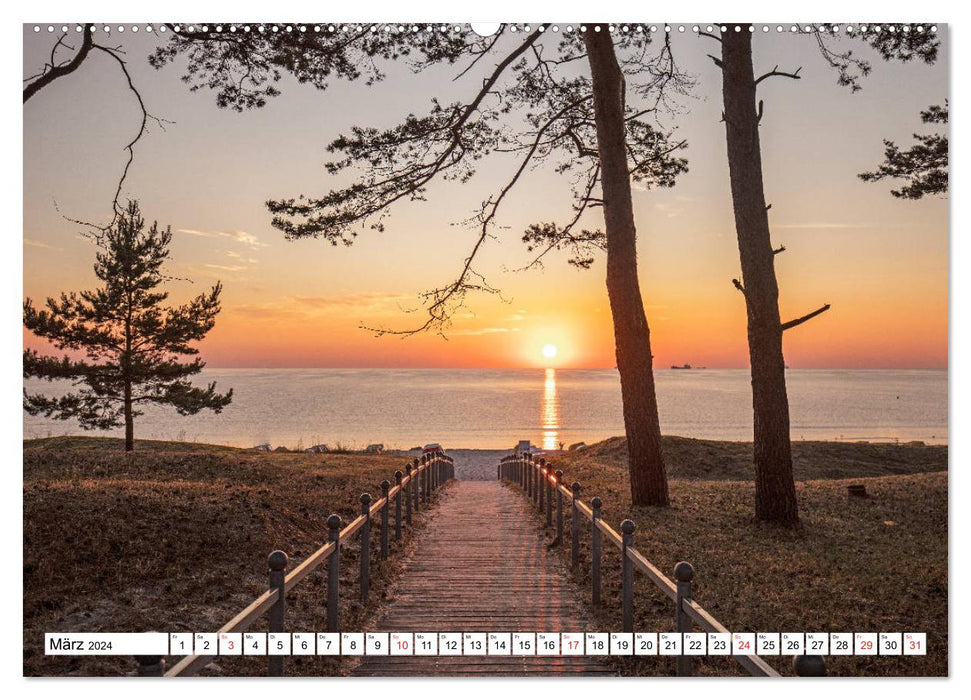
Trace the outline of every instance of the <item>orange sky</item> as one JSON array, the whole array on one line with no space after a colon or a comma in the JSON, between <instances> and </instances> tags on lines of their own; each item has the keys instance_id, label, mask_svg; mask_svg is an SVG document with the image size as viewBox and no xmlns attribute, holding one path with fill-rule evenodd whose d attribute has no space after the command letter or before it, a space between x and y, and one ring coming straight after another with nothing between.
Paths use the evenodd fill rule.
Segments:
<instances>
[{"instance_id":1,"label":"orange sky","mask_svg":"<svg viewBox=\"0 0 971 700\"><path fill-rule=\"evenodd\" d=\"M350 249L315 241L285 242L262 205L266 198L320 193L337 185L321 167L326 142L353 124L389 126L404 114L426 110L431 94L460 98L474 87L475 77L454 84L447 70L419 76L391 72L388 82L375 88L337 83L326 93L284 82L284 94L259 111L240 115L216 109L209 94L189 94L175 70L156 71L144 65L153 37L123 38L150 110L174 122L141 142L125 192L141 200L144 214L175 230L170 273L194 282L172 282L173 301L179 301L220 279L224 284L224 311L201 349L210 366L613 367L613 342L602 258L588 271L576 271L554 255L541 271L515 272L530 259L518 238L528 223L564 218L569 212L569 184L550 170L531 172L501 212L497 241L490 241L478 266L503 297L472 296L445 338L433 335L376 338L358 325L408 327L421 320L416 294L450 281L476 234L458 225L510 174L511 160L492 158L469 185L450 183L429 187L426 201L395 208L383 234L365 231ZM858 95L839 87L808 38L772 36L755 41L757 67L803 65L802 81L765 82L766 115L762 126L765 178L774 242L788 248L777 260L783 318L792 318L830 302L830 312L786 334L786 361L793 367L947 367L947 201L939 198L916 202L891 199L886 183L864 184L855 175L879 163L884 136L907 144L913 131L923 131L918 111L947 97L947 50L937 66L877 64ZM698 78L696 93L676 120L679 135L689 141L689 171L671 191L634 191L642 287L657 367L687 363L711 367L747 367L744 304L730 280L739 274L720 111L720 79L698 38L676 35L674 45L683 67ZM88 220L103 218L135 117L130 97L107 64L93 61L77 74L46 89L25 106L24 295L36 298L91 286L94 249L61 214ZM25 72L44 60L51 37L25 35ZM553 364L541 356L547 342L560 348ZM25 335L25 345L44 347Z\"/></svg>"}]
</instances>

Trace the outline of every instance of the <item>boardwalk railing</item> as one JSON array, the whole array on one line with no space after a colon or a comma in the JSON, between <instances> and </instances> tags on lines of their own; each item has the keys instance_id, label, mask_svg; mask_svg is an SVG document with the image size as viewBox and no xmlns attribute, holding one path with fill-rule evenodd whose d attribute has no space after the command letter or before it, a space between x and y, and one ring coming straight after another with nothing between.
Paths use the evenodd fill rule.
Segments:
<instances>
[{"instance_id":1,"label":"boardwalk railing","mask_svg":"<svg viewBox=\"0 0 971 700\"><path fill-rule=\"evenodd\" d=\"M675 582L669 579L632 544L636 523L626 518L620 525L620 534L601 518L602 503L600 498L593 497L588 505L580 499L581 486L577 481L566 487L561 470L555 470L544 459L527 454L504 457L497 467L497 478L517 484L540 513L545 515L546 526L555 528L554 544L562 546L564 539L564 498L569 499L570 517L570 559L573 570L579 568L581 529L581 521L590 521L592 601L595 606L601 603L601 581L602 543L604 538L620 550L622 558L621 602L623 632L634 632L633 601L634 571L639 571L674 603L675 628L677 632L691 632L694 625L709 633L727 633L731 632L692 598L691 589L695 569L687 562L679 562L674 569ZM734 660L752 676L775 677L781 675L760 657L753 653L733 655ZM825 660L822 656L799 655L792 658L795 674L802 676L826 676ZM677 655L677 676L692 676L692 655Z\"/></svg>"},{"instance_id":2,"label":"boardwalk railing","mask_svg":"<svg viewBox=\"0 0 971 700\"><path fill-rule=\"evenodd\" d=\"M287 574L288 558L284 551L274 550L268 557L269 585L267 590L218 630L217 635L244 632L264 615L268 616L268 633L284 632L285 596L300 582L326 562L328 572L327 597L327 632L339 632L339 609L340 591L339 580L340 550L358 534L361 545L359 591L362 602L368 597L370 579L371 529L373 519L379 518L380 536L380 557L387 558L390 552L390 510L394 510L394 540L401 540L403 525L411 526L413 510L416 514L435 490L454 476L454 464L450 457L439 453L407 463L404 471L395 471L393 486L387 479L381 483L382 496L374 502L367 492L360 496L361 514L344 527L341 516L332 513L327 520L329 541ZM192 676L207 665L217 654L217 648L208 653L197 653L185 657L166 671L163 657L137 657L139 675ZM284 675L284 656L267 655L269 676Z\"/></svg>"}]
</instances>

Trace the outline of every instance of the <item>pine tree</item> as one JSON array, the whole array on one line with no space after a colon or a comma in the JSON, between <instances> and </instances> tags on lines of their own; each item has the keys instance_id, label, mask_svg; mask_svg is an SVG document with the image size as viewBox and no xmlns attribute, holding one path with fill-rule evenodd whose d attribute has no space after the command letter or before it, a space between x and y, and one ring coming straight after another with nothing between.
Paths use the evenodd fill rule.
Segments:
<instances>
[{"instance_id":1,"label":"pine tree","mask_svg":"<svg viewBox=\"0 0 971 700\"><path fill-rule=\"evenodd\" d=\"M828 303L802 316L783 322L779 310L779 289L774 263L775 256L787 250L783 244L773 249L765 192L760 133L764 104L756 90L765 79L777 77L800 80L800 69L790 72L774 69L755 77L752 45L754 33L750 24L733 24L719 35L703 33L721 43L721 58L710 56L722 71L723 121L725 125L730 182L742 277L732 280L745 299L752 384L757 519L790 525L798 522L798 508L792 463L789 410L783 349L783 332L797 327L831 309ZM909 32L859 32L848 40L870 44L884 60L908 61L917 58L929 64L937 59L938 40L933 33ZM856 57L851 49L840 53L829 47L825 24L812 30L824 59L838 74L837 83L854 91L861 89L860 80L872 70L868 61Z\"/></svg>"},{"instance_id":2,"label":"pine tree","mask_svg":"<svg viewBox=\"0 0 971 700\"><path fill-rule=\"evenodd\" d=\"M573 204L567 220L534 222L521 237L534 260L525 267L537 267L550 251L567 250L572 264L585 269L603 252L628 446L632 504L667 506L669 499L654 381L650 331L637 272L637 230L634 219L632 181L642 188L671 187L688 166L679 153L686 143L660 128L658 116L675 108L668 100L686 93L693 83L674 62L669 37L656 42L643 26L588 25L581 31L555 32L547 25L523 27L507 25L493 37L436 26L346 25L338 32L197 32L171 27L170 41L150 59L156 68L186 58L184 80L192 90L213 90L217 106L240 111L262 107L281 92L276 86L284 73L322 90L337 78L377 85L385 78L384 63L407 63L417 73L455 64L454 86L434 97L426 114L407 114L390 129L357 125L325 146L336 158L324 165L331 176L341 176L341 186L323 193L267 201L273 224L290 240L320 238L334 245L351 245L361 230L383 230L393 207L400 202L423 200L433 180L466 182L475 177L481 161L499 153L514 159L510 172L466 222L475 234L453 280L421 293L425 319L404 330L365 327L377 333L443 332L472 293L498 293L477 266L486 243L498 239L500 210L532 170L545 165L568 178ZM585 214L602 213L603 228L583 229Z\"/></svg>"},{"instance_id":3,"label":"pine tree","mask_svg":"<svg viewBox=\"0 0 971 700\"><path fill-rule=\"evenodd\" d=\"M51 342L59 350L70 351L85 358L43 356L33 349L23 351L23 377L72 381L76 390L56 398L24 392L24 409L32 415L43 415L61 420L76 419L84 430L111 429L125 425L127 452L134 449L133 419L143 413L137 407L151 404L172 406L180 415L194 415L206 408L218 413L232 401L232 390L225 394L216 394L214 381L205 388L193 386L188 378L200 372L206 364L198 357L185 361L200 352L189 344L202 339L213 328L220 306L221 283L182 306L162 307L169 294L159 288L167 280L161 269L168 258L171 228L160 231L156 221L147 231L137 201L131 201L113 226L103 233L94 272L104 285L94 290L68 294L62 293L59 299L48 298L45 309L36 309L29 298L24 301L24 324L32 333Z\"/></svg>"},{"instance_id":4,"label":"pine tree","mask_svg":"<svg viewBox=\"0 0 971 700\"><path fill-rule=\"evenodd\" d=\"M943 134L914 134L915 144L903 151L891 140L884 140L885 158L876 171L862 173L858 176L866 182L876 182L886 178L903 179L907 183L899 189L890 191L895 198L912 199L920 199L927 195L946 195L948 188L948 158L949 142L947 132ZM948 124L948 102L945 100L944 106L934 105L921 112L922 122L926 124Z\"/></svg>"}]
</instances>

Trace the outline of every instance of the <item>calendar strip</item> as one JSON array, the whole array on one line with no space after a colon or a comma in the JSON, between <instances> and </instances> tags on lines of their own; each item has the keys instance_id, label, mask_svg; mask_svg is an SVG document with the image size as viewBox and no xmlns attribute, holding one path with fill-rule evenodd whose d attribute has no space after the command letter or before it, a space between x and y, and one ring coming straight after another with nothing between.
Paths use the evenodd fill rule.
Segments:
<instances>
[{"instance_id":1,"label":"calendar strip","mask_svg":"<svg viewBox=\"0 0 971 700\"><path fill-rule=\"evenodd\" d=\"M45 654L50 655L145 655L270 656L663 656L730 656L739 655L780 656L805 655L836 656L926 656L926 633L908 632L790 632L774 633L636 632L354 632L332 633L308 632L283 633L263 632L227 633L153 633L45 633Z\"/></svg>"}]
</instances>

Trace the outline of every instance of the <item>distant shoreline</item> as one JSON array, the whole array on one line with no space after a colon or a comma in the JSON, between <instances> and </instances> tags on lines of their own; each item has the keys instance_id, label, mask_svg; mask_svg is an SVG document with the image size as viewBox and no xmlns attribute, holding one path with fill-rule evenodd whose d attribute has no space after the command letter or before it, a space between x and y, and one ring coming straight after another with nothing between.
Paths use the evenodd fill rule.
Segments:
<instances>
[{"instance_id":1,"label":"distant shoreline","mask_svg":"<svg viewBox=\"0 0 971 700\"><path fill-rule=\"evenodd\" d=\"M792 441L794 475L797 480L831 479L888 476L948 470L948 445L930 445L916 441L905 443L871 442ZM704 440L665 435L661 441L669 478L675 480L752 481L752 442ZM410 462L420 454L413 450L386 450L379 454L368 454L361 450L315 453L291 450L269 451L207 444L136 439L135 458L154 459L161 455L181 453L229 456L238 455L271 463L278 459L286 463L315 464L334 458L348 457ZM30 439L23 440L24 454L62 452L66 457L82 452L89 456L123 454L123 439L85 436ZM536 454L559 464L595 464L627 471L626 439L614 437L574 451L541 451ZM513 452L513 448L452 448L445 444L445 450L455 461L457 477L461 479L484 480L494 479L499 459Z\"/></svg>"},{"instance_id":2,"label":"distant shoreline","mask_svg":"<svg viewBox=\"0 0 971 700\"><path fill-rule=\"evenodd\" d=\"M797 439L792 438L790 443L808 445L816 444L936 447L946 448L950 443L946 440L897 439L888 437L884 438ZM245 446L213 442L169 440L153 438L140 439L136 437L136 443L147 444L209 447L260 452L257 445ZM53 435L42 437L23 437L24 448L33 443L54 440L87 441L100 441L123 444L123 438L94 434L66 433L62 435ZM689 440L699 442L742 446L754 444L751 440L739 440L696 438L664 433L662 440ZM445 446L446 452L463 451L513 453L516 447ZM403 448L389 445L380 454L420 455L421 448ZM542 449L534 445L534 453L542 455L563 455L572 453L567 449ZM366 448L354 447L329 450L329 454L366 454ZM280 447L286 448L280 452L293 454L306 453L307 449L271 443L271 453ZM589 441L586 446L615 440L624 440L619 435Z\"/></svg>"}]
</instances>

